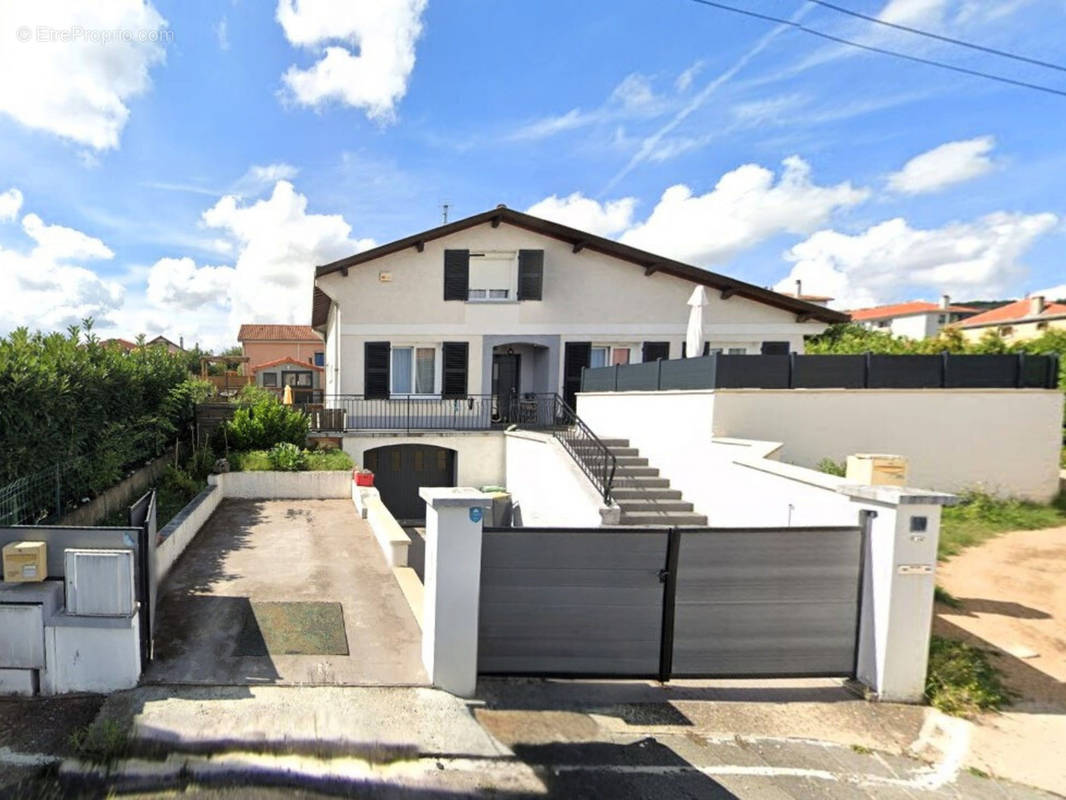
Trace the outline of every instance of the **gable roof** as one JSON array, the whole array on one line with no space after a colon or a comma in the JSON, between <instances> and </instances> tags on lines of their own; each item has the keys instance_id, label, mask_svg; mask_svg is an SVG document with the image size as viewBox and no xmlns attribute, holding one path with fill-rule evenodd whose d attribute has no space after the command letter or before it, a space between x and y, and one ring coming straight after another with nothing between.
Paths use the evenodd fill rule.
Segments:
<instances>
[{"instance_id":1,"label":"gable roof","mask_svg":"<svg viewBox=\"0 0 1066 800\"><path fill-rule=\"evenodd\" d=\"M130 351L134 349L138 346L135 342L121 338L111 338L101 341L101 345L120 348L126 351Z\"/></svg>"},{"instance_id":2,"label":"gable roof","mask_svg":"<svg viewBox=\"0 0 1066 800\"><path fill-rule=\"evenodd\" d=\"M242 324L237 337L238 341L296 341L321 342L321 337L308 325L272 324Z\"/></svg>"},{"instance_id":3,"label":"gable roof","mask_svg":"<svg viewBox=\"0 0 1066 800\"><path fill-rule=\"evenodd\" d=\"M494 227L505 223L569 243L576 252L586 248L640 266L650 275L659 272L721 290L725 296L737 295L795 313L804 317L829 323L848 322L847 314L791 297L729 277L629 246L625 244L501 206L494 209L427 230L315 268L316 278L335 272L346 272L350 268L411 247L422 247L425 242L447 236L486 223L492 223Z\"/></svg>"},{"instance_id":4,"label":"gable roof","mask_svg":"<svg viewBox=\"0 0 1066 800\"><path fill-rule=\"evenodd\" d=\"M182 350L185 350L182 346L168 339L165 336L159 335L148 341L147 344L151 345L159 343Z\"/></svg>"},{"instance_id":5,"label":"gable roof","mask_svg":"<svg viewBox=\"0 0 1066 800\"><path fill-rule=\"evenodd\" d=\"M255 365L250 368L253 374L263 369L267 369L285 364L290 364L319 371L323 371L324 368L309 362L300 361L291 357L284 357Z\"/></svg>"},{"instance_id":6,"label":"gable roof","mask_svg":"<svg viewBox=\"0 0 1066 800\"><path fill-rule=\"evenodd\" d=\"M921 301L914 301L904 303L857 309L850 312L851 319L855 321L879 319L943 311L947 311L959 313L976 313L978 309L966 306L950 305L945 309L936 303Z\"/></svg>"},{"instance_id":7,"label":"gable roof","mask_svg":"<svg viewBox=\"0 0 1066 800\"><path fill-rule=\"evenodd\" d=\"M1046 303L1043 311L1038 315L1031 315L1030 310L1030 298L1023 299L989 310L960 322L957 327L979 327L987 325L1003 324L1066 314L1066 304L1051 302Z\"/></svg>"}]
</instances>

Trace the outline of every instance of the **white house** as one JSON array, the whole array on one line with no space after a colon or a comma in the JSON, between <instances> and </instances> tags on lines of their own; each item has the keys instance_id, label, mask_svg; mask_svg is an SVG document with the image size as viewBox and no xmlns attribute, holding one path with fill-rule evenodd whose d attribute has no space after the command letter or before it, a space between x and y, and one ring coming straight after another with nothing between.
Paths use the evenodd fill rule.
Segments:
<instances>
[{"instance_id":1,"label":"white house","mask_svg":"<svg viewBox=\"0 0 1066 800\"><path fill-rule=\"evenodd\" d=\"M829 323L847 321L845 314L578 230L502 207L451 223L321 266L316 269L312 325L325 335L325 395L361 395L367 398L490 395L562 394L572 403L583 367L633 363L682 356L689 311L687 303L695 284L712 288L704 315L705 350L738 353L802 353L804 337L822 332Z\"/></svg>"},{"instance_id":2,"label":"white house","mask_svg":"<svg viewBox=\"0 0 1066 800\"><path fill-rule=\"evenodd\" d=\"M850 312L851 320L867 329L889 333L894 336L915 339L922 339L936 336L942 328L978 313L979 309L951 304L949 295L943 295L938 303L923 301L913 301L904 303L857 309Z\"/></svg>"}]
</instances>

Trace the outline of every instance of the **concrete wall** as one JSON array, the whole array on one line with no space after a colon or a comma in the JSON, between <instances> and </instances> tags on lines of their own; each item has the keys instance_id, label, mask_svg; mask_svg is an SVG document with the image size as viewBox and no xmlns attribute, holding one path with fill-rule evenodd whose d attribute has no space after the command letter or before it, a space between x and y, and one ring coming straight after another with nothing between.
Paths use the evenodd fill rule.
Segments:
<instances>
[{"instance_id":1,"label":"concrete wall","mask_svg":"<svg viewBox=\"0 0 1066 800\"><path fill-rule=\"evenodd\" d=\"M116 511L128 508L132 501L144 493L151 486L158 482L167 465L174 462L174 452L169 452L137 470L130 476L108 489L88 503L65 515L58 524L66 526L91 526L96 525Z\"/></svg>"},{"instance_id":2,"label":"concrete wall","mask_svg":"<svg viewBox=\"0 0 1066 800\"><path fill-rule=\"evenodd\" d=\"M351 472L345 471L316 471L294 472L252 471L248 472L233 472L208 476L209 484L220 487L223 498L274 499L329 499L350 497Z\"/></svg>"},{"instance_id":3,"label":"concrete wall","mask_svg":"<svg viewBox=\"0 0 1066 800\"><path fill-rule=\"evenodd\" d=\"M699 503L700 487L707 481L705 448L712 438L743 438L783 443L775 457L784 462L813 467L825 457L841 462L849 453L882 452L904 455L909 461L909 485L951 492L978 489L1047 503L1058 491L1059 431L1061 427L1063 394L1055 390L976 389L878 390L753 390L737 389L680 392L587 393L578 396L578 413L599 437L626 437L713 522L713 512Z\"/></svg>"},{"instance_id":4,"label":"concrete wall","mask_svg":"<svg viewBox=\"0 0 1066 800\"><path fill-rule=\"evenodd\" d=\"M316 282L340 308L345 322L335 325L342 340L339 355L327 346L327 369L333 369L332 358L340 357L339 393L362 393L364 342L389 340L397 344L431 344L447 341L470 341L470 391L475 393L484 370L481 336L508 336L520 342L523 336L560 336L563 340L636 345L645 340L670 341L672 357L679 357L689 314L687 303L695 284L660 272L648 277L640 266L585 249L573 254L572 245L506 224L494 229L489 223L426 243L422 253L413 247L352 268L346 277L338 272L321 277ZM544 249L543 301L479 303L443 300L443 251L452 248L478 250ZM795 313L736 296L723 301L719 292L708 291L709 304L705 311L705 333L712 346L757 348L763 340L788 341L795 352L803 351L803 337L821 332L826 324L814 321L797 323ZM553 382L561 382L562 361L558 362ZM388 273L389 281L380 280L381 273ZM331 337L335 329L331 321L328 330Z\"/></svg>"},{"instance_id":5,"label":"concrete wall","mask_svg":"<svg viewBox=\"0 0 1066 800\"><path fill-rule=\"evenodd\" d=\"M187 504L158 534L161 540L156 549L156 566L158 582L162 582L181 554L217 508L222 498L222 492L217 485L210 485Z\"/></svg>"},{"instance_id":6,"label":"concrete wall","mask_svg":"<svg viewBox=\"0 0 1066 800\"><path fill-rule=\"evenodd\" d=\"M361 517L366 519L390 568L407 567L410 538L381 501L379 491L372 487L360 487L355 485L353 480L351 487L353 503Z\"/></svg>"},{"instance_id":7,"label":"concrete wall","mask_svg":"<svg viewBox=\"0 0 1066 800\"><path fill-rule=\"evenodd\" d=\"M456 484L463 486L481 486L502 484L505 476L504 439L500 431L454 432L443 431L438 433L415 434L375 432L346 434L343 439L343 448L358 466L365 462L364 454L368 450L392 445L413 444L436 446L454 450L456 454Z\"/></svg>"},{"instance_id":8,"label":"concrete wall","mask_svg":"<svg viewBox=\"0 0 1066 800\"><path fill-rule=\"evenodd\" d=\"M601 495L561 445L552 436L524 431L506 432L506 485L516 507L516 515L520 513L523 526L600 527L602 520L599 510L605 506Z\"/></svg>"}]
</instances>

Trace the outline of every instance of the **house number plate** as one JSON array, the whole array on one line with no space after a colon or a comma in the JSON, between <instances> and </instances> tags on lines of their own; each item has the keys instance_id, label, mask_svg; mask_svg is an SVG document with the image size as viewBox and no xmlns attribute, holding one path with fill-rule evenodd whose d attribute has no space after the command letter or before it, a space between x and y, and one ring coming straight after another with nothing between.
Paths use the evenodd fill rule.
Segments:
<instances>
[{"instance_id":1,"label":"house number plate","mask_svg":"<svg viewBox=\"0 0 1066 800\"><path fill-rule=\"evenodd\" d=\"M933 568L931 565L923 564L904 564L898 566L897 570L900 575L927 575L933 573Z\"/></svg>"}]
</instances>

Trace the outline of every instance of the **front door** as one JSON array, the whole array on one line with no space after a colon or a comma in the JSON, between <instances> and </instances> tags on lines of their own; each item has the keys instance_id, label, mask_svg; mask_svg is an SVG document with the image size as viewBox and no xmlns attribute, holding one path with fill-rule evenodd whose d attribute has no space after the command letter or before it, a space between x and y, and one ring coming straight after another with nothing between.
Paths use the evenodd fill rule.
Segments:
<instances>
[{"instance_id":1,"label":"front door","mask_svg":"<svg viewBox=\"0 0 1066 800\"><path fill-rule=\"evenodd\" d=\"M492 392L495 406L495 418L500 421L507 422L511 421L519 390L519 376L520 356L516 354L493 354Z\"/></svg>"}]
</instances>

